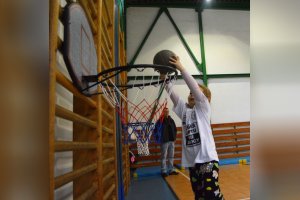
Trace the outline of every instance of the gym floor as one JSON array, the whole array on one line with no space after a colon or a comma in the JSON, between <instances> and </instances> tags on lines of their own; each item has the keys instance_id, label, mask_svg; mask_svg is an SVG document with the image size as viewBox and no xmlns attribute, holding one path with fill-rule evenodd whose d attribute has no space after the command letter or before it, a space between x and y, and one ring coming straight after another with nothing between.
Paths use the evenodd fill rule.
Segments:
<instances>
[{"instance_id":1,"label":"gym floor","mask_svg":"<svg viewBox=\"0 0 300 200\"><path fill-rule=\"evenodd\" d=\"M137 179L132 179L128 194L125 199L128 200L136 200L140 199L147 200L153 199L158 200L171 200L175 199L184 200L191 200L194 198L192 190L190 185L188 172L189 171L185 170L180 172L180 174L176 176L168 176L165 180L158 174L151 176L140 177ZM231 165L226 165L220 166L220 176L219 178L221 190L225 198L231 200L250 200L250 164L233 164Z\"/></svg>"}]
</instances>

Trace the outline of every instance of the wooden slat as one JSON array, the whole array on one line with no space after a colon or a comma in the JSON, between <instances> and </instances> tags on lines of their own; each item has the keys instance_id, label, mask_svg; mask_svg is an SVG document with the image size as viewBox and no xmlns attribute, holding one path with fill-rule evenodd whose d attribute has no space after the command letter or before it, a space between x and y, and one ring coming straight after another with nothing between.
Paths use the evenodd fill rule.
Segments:
<instances>
[{"instance_id":1,"label":"wooden slat","mask_svg":"<svg viewBox=\"0 0 300 200\"><path fill-rule=\"evenodd\" d=\"M104 5L106 13L108 20L110 26L112 26L113 23L112 22L111 15L110 17L110 12L108 7L107 0L102 1L104 2Z\"/></svg>"},{"instance_id":2,"label":"wooden slat","mask_svg":"<svg viewBox=\"0 0 300 200\"><path fill-rule=\"evenodd\" d=\"M242 140L244 141L230 142L224 142L216 143L216 147L218 147L216 148L221 147L233 146L240 145L248 145L250 144L250 140Z\"/></svg>"},{"instance_id":3,"label":"wooden slat","mask_svg":"<svg viewBox=\"0 0 300 200\"><path fill-rule=\"evenodd\" d=\"M102 129L103 131L110 134L114 134L113 130L103 126Z\"/></svg>"},{"instance_id":4,"label":"wooden slat","mask_svg":"<svg viewBox=\"0 0 300 200\"><path fill-rule=\"evenodd\" d=\"M214 138L215 141L230 140L245 138L250 138L250 134L240 134L238 135L224 136L219 136Z\"/></svg>"},{"instance_id":5,"label":"wooden slat","mask_svg":"<svg viewBox=\"0 0 300 200\"><path fill-rule=\"evenodd\" d=\"M97 33L97 29L95 24L88 7L87 2L86 0L79 0L79 1L81 4L84 10L87 17L93 33L95 36Z\"/></svg>"},{"instance_id":6,"label":"wooden slat","mask_svg":"<svg viewBox=\"0 0 300 200\"><path fill-rule=\"evenodd\" d=\"M151 155L149 156L138 156L136 157L136 161L142 161L155 160L159 160L161 159L161 155ZM181 153L175 153L174 156L174 158L181 158Z\"/></svg>"},{"instance_id":7,"label":"wooden slat","mask_svg":"<svg viewBox=\"0 0 300 200\"><path fill-rule=\"evenodd\" d=\"M97 9L96 8L93 0L88 0L88 4L90 8L93 19L94 18L98 17L97 16Z\"/></svg>"},{"instance_id":8,"label":"wooden slat","mask_svg":"<svg viewBox=\"0 0 300 200\"><path fill-rule=\"evenodd\" d=\"M114 146L114 144L112 143L104 143L101 145L105 148L113 148Z\"/></svg>"},{"instance_id":9,"label":"wooden slat","mask_svg":"<svg viewBox=\"0 0 300 200\"><path fill-rule=\"evenodd\" d=\"M148 163L133 164L130 166L133 168L147 167L154 166L160 166L161 164L161 162L150 162ZM179 160L174 160L174 164L181 164L181 161Z\"/></svg>"},{"instance_id":10,"label":"wooden slat","mask_svg":"<svg viewBox=\"0 0 300 200\"><path fill-rule=\"evenodd\" d=\"M73 199L78 200L84 200L91 199L91 198L93 195L97 190L97 183L93 183L92 187L91 187L81 195L78 197Z\"/></svg>"},{"instance_id":11,"label":"wooden slat","mask_svg":"<svg viewBox=\"0 0 300 200\"><path fill-rule=\"evenodd\" d=\"M56 189L70 182L79 177L96 169L97 169L97 164L92 164L88 166L82 168L69 173L63 175L55 178L55 189Z\"/></svg>"},{"instance_id":12,"label":"wooden slat","mask_svg":"<svg viewBox=\"0 0 300 200\"><path fill-rule=\"evenodd\" d=\"M111 121L113 121L113 117L107 112L103 109L101 111L104 116L105 114L105 118L106 118Z\"/></svg>"},{"instance_id":13,"label":"wooden slat","mask_svg":"<svg viewBox=\"0 0 300 200\"><path fill-rule=\"evenodd\" d=\"M243 153L235 154L223 155L219 155L219 159L221 159L234 158L245 157L250 156L250 152L248 153Z\"/></svg>"},{"instance_id":14,"label":"wooden slat","mask_svg":"<svg viewBox=\"0 0 300 200\"><path fill-rule=\"evenodd\" d=\"M250 146L246 146L244 147L230 148L221 149L217 149L218 154L221 153L237 152L240 151L246 151L250 150Z\"/></svg>"},{"instance_id":15,"label":"wooden slat","mask_svg":"<svg viewBox=\"0 0 300 200\"><path fill-rule=\"evenodd\" d=\"M60 0L53 0L49 2L50 6L49 15L49 41L49 53L50 59L49 57L50 62L49 77L49 199L54 199L54 191L55 189L54 172L55 161L54 154L55 128L55 112L56 90L56 78L55 74L57 59L56 55L57 49L58 32L59 14L59 8Z\"/></svg>"},{"instance_id":16,"label":"wooden slat","mask_svg":"<svg viewBox=\"0 0 300 200\"><path fill-rule=\"evenodd\" d=\"M113 157L106 159L103 160L103 165L108 164L111 162L112 162L116 159Z\"/></svg>"},{"instance_id":17,"label":"wooden slat","mask_svg":"<svg viewBox=\"0 0 300 200\"><path fill-rule=\"evenodd\" d=\"M96 143L88 142L79 142L63 141L57 141L55 144L55 151L59 152L66 151L70 151L84 149L95 149L97 148L97 144Z\"/></svg>"},{"instance_id":18,"label":"wooden slat","mask_svg":"<svg viewBox=\"0 0 300 200\"><path fill-rule=\"evenodd\" d=\"M71 111L62 107L63 106L56 105L56 116L69 120L75 122L77 122L90 127L92 128L96 128L97 127L97 123L89 119L75 113L74 113Z\"/></svg>"},{"instance_id":19,"label":"wooden slat","mask_svg":"<svg viewBox=\"0 0 300 200\"><path fill-rule=\"evenodd\" d=\"M241 126L250 126L250 122L236 122L232 123L228 123L212 124L211 127L214 128L221 128L226 127Z\"/></svg>"},{"instance_id":20,"label":"wooden slat","mask_svg":"<svg viewBox=\"0 0 300 200\"><path fill-rule=\"evenodd\" d=\"M106 182L107 181L114 176L115 172L113 171L111 171L111 172L104 176L102 182L104 185Z\"/></svg>"},{"instance_id":21,"label":"wooden slat","mask_svg":"<svg viewBox=\"0 0 300 200\"><path fill-rule=\"evenodd\" d=\"M240 133L244 133L244 132L248 133L250 132L250 128L236 128L238 129L233 129L217 130L213 130L213 135L225 134Z\"/></svg>"},{"instance_id":22,"label":"wooden slat","mask_svg":"<svg viewBox=\"0 0 300 200\"><path fill-rule=\"evenodd\" d=\"M103 139L102 122L103 114L102 110L98 110L97 117L98 128L97 126L98 140L97 139L98 144L98 155L97 153L98 159L98 168L97 172L98 182L98 199L100 199L103 197L104 191L102 183L104 173L102 161L103 149ZM102 60L102 55L100 46L102 45L102 37L100 33L101 33L102 29L101 23L103 16L102 7L103 3L102 0L98 0L97 3L97 15L98 13L97 20L97 38L96 42L97 52L97 58L98 64L97 71L98 73L102 71L101 66L103 65ZM103 103L101 95L97 95L97 102L99 106L99 108L103 108L104 101ZM99 87L98 90L99 92Z\"/></svg>"},{"instance_id":23,"label":"wooden slat","mask_svg":"<svg viewBox=\"0 0 300 200\"><path fill-rule=\"evenodd\" d=\"M103 29L103 33L105 37L105 39L108 43L109 44L109 48L112 49L112 43L107 30L107 26L105 21L103 17L102 23Z\"/></svg>"},{"instance_id":24,"label":"wooden slat","mask_svg":"<svg viewBox=\"0 0 300 200\"><path fill-rule=\"evenodd\" d=\"M103 37L103 41L105 48L105 49L108 53L109 51L111 55L112 51L112 48L113 47L109 46L109 42L106 40L110 40L105 38L105 37ZM101 34L104 36L105 36L103 29L102 30Z\"/></svg>"},{"instance_id":25,"label":"wooden slat","mask_svg":"<svg viewBox=\"0 0 300 200\"><path fill-rule=\"evenodd\" d=\"M109 198L112 194L115 189L115 184L111 185L111 186L104 195L103 198L105 200L109 199Z\"/></svg>"},{"instance_id":26,"label":"wooden slat","mask_svg":"<svg viewBox=\"0 0 300 200\"><path fill-rule=\"evenodd\" d=\"M110 61L112 61L111 57L108 56L108 54L104 48L103 44L101 47L102 53L103 51L102 57L103 55L104 60L107 65L103 65L104 69L112 68L112 62Z\"/></svg>"},{"instance_id":27,"label":"wooden slat","mask_svg":"<svg viewBox=\"0 0 300 200\"><path fill-rule=\"evenodd\" d=\"M96 102L90 98L85 96L81 93L78 90L69 79L66 78L62 73L57 70L56 71L55 73L57 81L60 84L72 93L73 93L73 95L79 98L84 101L88 105L93 108L97 108Z\"/></svg>"}]
</instances>

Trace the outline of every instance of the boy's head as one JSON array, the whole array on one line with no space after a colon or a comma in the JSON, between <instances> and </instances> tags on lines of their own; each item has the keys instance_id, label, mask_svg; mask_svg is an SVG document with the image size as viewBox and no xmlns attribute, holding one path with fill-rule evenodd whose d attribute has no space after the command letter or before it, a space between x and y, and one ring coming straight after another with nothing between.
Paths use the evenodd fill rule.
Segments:
<instances>
[{"instance_id":1,"label":"boy's head","mask_svg":"<svg viewBox=\"0 0 300 200\"><path fill-rule=\"evenodd\" d=\"M207 98L210 103L211 100L211 93L210 91L206 86L202 85L199 84L199 88ZM193 95L191 91L188 97L188 104L191 108L192 107L195 105L195 100Z\"/></svg>"},{"instance_id":2,"label":"boy's head","mask_svg":"<svg viewBox=\"0 0 300 200\"><path fill-rule=\"evenodd\" d=\"M169 115L169 110L166 106L163 110L164 117L168 117Z\"/></svg>"}]
</instances>

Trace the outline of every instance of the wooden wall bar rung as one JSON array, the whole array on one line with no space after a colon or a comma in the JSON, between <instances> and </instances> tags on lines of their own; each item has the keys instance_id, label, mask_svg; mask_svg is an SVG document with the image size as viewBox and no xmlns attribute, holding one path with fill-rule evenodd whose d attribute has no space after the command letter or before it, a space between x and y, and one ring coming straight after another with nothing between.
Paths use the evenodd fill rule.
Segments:
<instances>
[{"instance_id":1,"label":"wooden wall bar rung","mask_svg":"<svg viewBox=\"0 0 300 200\"><path fill-rule=\"evenodd\" d=\"M250 128L235 128L237 129L233 129L217 130L213 130L213 134L216 135L221 134L219 135L223 134L227 134L238 133L245 133L243 132L248 133L250 132Z\"/></svg>"},{"instance_id":2,"label":"wooden wall bar rung","mask_svg":"<svg viewBox=\"0 0 300 200\"><path fill-rule=\"evenodd\" d=\"M112 143L104 143L101 145L105 148L113 148L114 146L114 144Z\"/></svg>"},{"instance_id":3,"label":"wooden wall bar rung","mask_svg":"<svg viewBox=\"0 0 300 200\"><path fill-rule=\"evenodd\" d=\"M151 162L147 163L135 164L131 165L132 168L138 168L145 167L156 166L160 166L161 164L161 162ZM179 160L174 160L174 164L181 164L181 161Z\"/></svg>"},{"instance_id":4,"label":"wooden wall bar rung","mask_svg":"<svg viewBox=\"0 0 300 200\"><path fill-rule=\"evenodd\" d=\"M105 39L108 43L111 50L112 48L112 43L109 36L107 29L107 25L105 24L107 24L104 19L103 17L102 23L103 29L102 28L105 38Z\"/></svg>"},{"instance_id":5,"label":"wooden wall bar rung","mask_svg":"<svg viewBox=\"0 0 300 200\"><path fill-rule=\"evenodd\" d=\"M85 174L97 169L97 164L92 164L90 165L77 170L71 172L60 176L55 178L55 189L56 189L62 186Z\"/></svg>"},{"instance_id":6,"label":"wooden wall bar rung","mask_svg":"<svg viewBox=\"0 0 300 200\"><path fill-rule=\"evenodd\" d=\"M211 127L214 128L222 128L227 127L242 126L250 126L250 122L235 122L233 123L228 123L216 124L212 124Z\"/></svg>"},{"instance_id":7,"label":"wooden wall bar rung","mask_svg":"<svg viewBox=\"0 0 300 200\"><path fill-rule=\"evenodd\" d=\"M237 135L223 136L219 136L214 138L215 141L218 141L231 140L245 138L250 138L250 134L239 134L241 135Z\"/></svg>"},{"instance_id":8,"label":"wooden wall bar rung","mask_svg":"<svg viewBox=\"0 0 300 200\"><path fill-rule=\"evenodd\" d=\"M219 149L217 149L217 152L220 153L226 153L233 152L246 151L250 150L250 146L246 146L244 147L229 148Z\"/></svg>"},{"instance_id":9,"label":"wooden wall bar rung","mask_svg":"<svg viewBox=\"0 0 300 200\"><path fill-rule=\"evenodd\" d=\"M88 105L93 108L97 108L96 102L90 98L85 96L81 93L78 90L69 79L66 78L61 72L57 71L56 72L56 79L59 84L60 84L72 93L73 93L73 95L83 100Z\"/></svg>"},{"instance_id":10,"label":"wooden wall bar rung","mask_svg":"<svg viewBox=\"0 0 300 200\"><path fill-rule=\"evenodd\" d=\"M244 157L250 156L250 155L249 151L248 153L243 153L233 154L223 155L219 155L219 159L235 158Z\"/></svg>"},{"instance_id":11,"label":"wooden wall bar rung","mask_svg":"<svg viewBox=\"0 0 300 200\"><path fill-rule=\"evenodd\" d=\"M107 112L103 109L101 111L103 115L105 115L106 118L111 121L113 120L113 117Z\"/></svg>"},{"instance_id":12,"label":"wooden wall bar rung","mask_svg":"<svg viewBox=\"0 0 300 200\"><path fill-rule=\"evenodd\" d=\"M97 145L96 143L88 142L81 142L63 141L57 141L55 144L55 151L59 152L66 151L80 150L80 149L84 150L85 149L97 149Z\"/></svg>"},{"instance_id":13,"label":"wooden wall bar rung","mask_svg":"<svg viewBox=\"0 0 300 200\"><path fill-rule=\"evenodd\" d=\"M107 104L108 106L114 108L110 103L109 100L107 100L103 95L101 96L102 100L104 100Z\"/></svg>"},{"instance_id":14,"label":"wooden wall bar rung","mask_svg":"<svg viewBox=\"0 0 300 200\"><path fill-rule=\"evenodd\" d=\"M56 116L75 122L77 122L84 125L88 126L92 128L97 128L97 124L96 122L84 117L73 112L69 110L62 107L63 106L56 105L56 110L55 108Z\"/></svg>"},{"instance_id":15,"label":"wooden wall bar rung","mask_svg":"<svg viewBox=\"0 0 300 200\"><path fill-rule=\"evenodd\" d=\"M108 180L114 176L115 172L113 171L111 171L111 172L107 174L107 175L103 177L102 183L105 184L107 180Z\"/></svg>"},{"instance_id":16,"label":"wooden wall bar rung","mask_svg":"<svg viewBox=\"0 0 300 200\"><path fill-rule=\"evenodd\" d=\"M105 36L103 29L102 30L101 32L104 37L103 36L103 40L106 51L111 52L112 52L111 49L112 51L112 47L110 47L107 40L108 40L110 39L106 39Z\"/></svg>"},{"instance_id":17,"label":"wooden wall bar rung","mask_svg":"<svg viewBox=\"0 0 300 200\"><path fill-rule=\"evenodd\" d=\"M115 184L112 184L111 186L104 195L103 198L105 200L109 199L109 198L112 194L115 189Z\"/></svg>"},{"instance_id":18,"label":"wooden wall bar rung","mask_svg":"<svg viewBox=\"0 0 300 200\"><path fill-rule=\"evenodd\" d=\"M242 140L244 141L230 142L224 142L216 143L216 147L226 147L231 146L244 145L248 145L250 144L250 140Z\"/></svg>"},{"instance_id":19,"label":"wooden wall bar rung","mask_svg":"<svg viewBox=\"0 0 300 200\"><path fill-rule=\"evenodd\" d=\"M113 130L109 128L103 126L102 129L103 131L110 134L114 134Z\"/></svg>"},{"instance_id":20,"label":"wooden wall bar rung","mask_svg":"<svg viewBox=\"0 0 300 200\"><path fill-rule=\"evenodd\" d=\"M79 1L81 4L84 10L87 17L93 33L95 36L97 33L97 29L95 24L88 7L87 2L86 0L79 0Z\"/></svg>"},{"instance_id":21,"label":"wooden wall bar rung","mask_svg":"<svg viewBox=\"0 0 300 200\"><path fill-rule=\"evenodd\" d=\"M78 197L73 199L78 200L84 200L91 199L91 198L96 191L97 191L98 187L96 182L95 181L92 185L92 187L90 188L81 195Z\"/></svg>"},{"instance_id":22,"label":"wooden wall bar rung","mask_svg":"<svg viewBox=\"0 0 300 200\"><path fill-rule=\"evenodd\" d=\"M109 26L112 26L112 21L108 7L107 2L107 0L102 1L104 2L105 9L109 24Z\"/></svg>"},{"instance_id":23,"label":"wooden wall bar rung","mask_svg":"<svg viewBox=\"0 0 300 200\"><path fill-rule=\"evenodd\" d=\"M93 18L96 18L97 16L97 10L93 0L88 0L88 4L90 8L91 12Z\"/></svg>"},{"instance_id":24,"label":"wooden wall bar rung","mask_svg":"<svg viewBox=\"0 0 300 200\"><path fill-rule=\"evenodd\" d=\"M112 66L111 62L110 62L106 52L105 51L103 45L101 47L102 52L105 52L102 54L102 58L103 57L106 64L105 66L105 64L101 66L104 67L104 69L108 69L113 67Z\"/></svg>"},{"instance_id":25,"label":"wooden wall bar rung","mask_svg":"<svg viewBox=\"0 0 300 200\"><path fill-rule=\"evenodd\" d=\"M116 159L113 157L106 159L103 160L103 165L108 164L111 162L112 162Z\"/></svg>"}]
</instances>

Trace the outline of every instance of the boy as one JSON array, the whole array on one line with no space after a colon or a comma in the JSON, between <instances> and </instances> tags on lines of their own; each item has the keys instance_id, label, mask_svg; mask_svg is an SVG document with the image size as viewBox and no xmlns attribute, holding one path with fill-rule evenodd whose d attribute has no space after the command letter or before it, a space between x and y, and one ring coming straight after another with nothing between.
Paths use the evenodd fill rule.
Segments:
<instances>
[{"instance_id":1,"label":"boy","mask_svg":"<svg viewBox=\"0 0 300 200\"><path fill-rule=\"evenodd\" d=\"M195 196L195 200L203 199L208 200L219 200L224 199L218 184L218 174L219 170L218 165L218 161L219 161L210 124L210 106L211 94L208 88L201 85L199 86L196 81L185 69L182 65L178 56L174 57L170 57L170 63L174 65L181 73L186 83L190 90L190 93L188 97L188 103L185 103L178 95L171 91L170 97L173 102L174 106L173 110L182 121L182 165L189 168L191 185ZM170 91L170 85L165 88Z\"/></svg>"}]
</instances>

